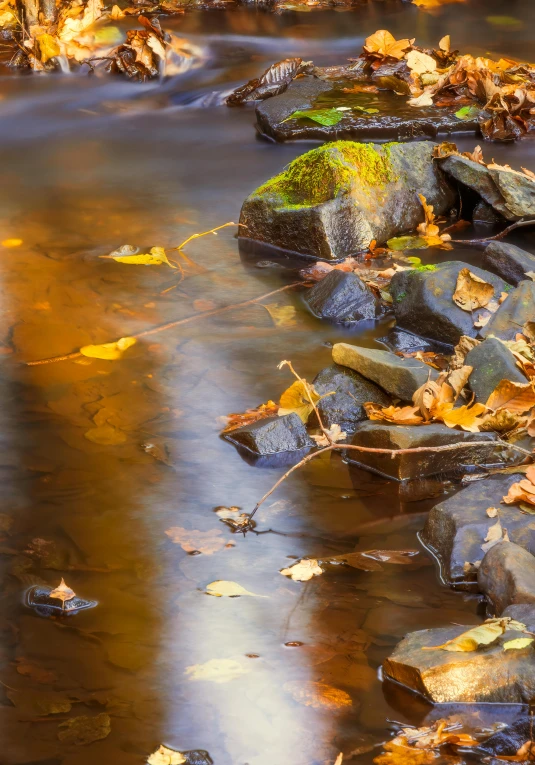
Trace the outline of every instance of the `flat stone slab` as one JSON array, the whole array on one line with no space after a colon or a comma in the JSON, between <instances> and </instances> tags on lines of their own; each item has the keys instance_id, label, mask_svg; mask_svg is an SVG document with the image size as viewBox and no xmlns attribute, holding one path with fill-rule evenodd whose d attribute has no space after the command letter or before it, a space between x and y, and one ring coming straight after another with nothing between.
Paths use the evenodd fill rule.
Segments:
<instances>
[{"instance_id":1,"label":"flat stone slab","mask_svg":"<svg viewBox=\"0 0 535 765\"><path fill-rule=\"evenodd\" d=\"M492 316L490 320L479 332L482 337L494 336L504 340L514 340L517 334L522 332L522 328L526 322L535 321L535 282L528 280L520 282L516 289L512 291Z\"/></svg>"},{"instance_id":2,"label":"flat stone slab","mask_svg":"<svg viewBox=\"0 0 535 765\"><path fill-rule=\"evenodd\" d=\"M306 293L305 301L314 315L336 322L344 322L364 320L373 320L381 311L379 301L366 284L354 272L345 272L334 269Z\"/></svg>"},{"instance_id":3,"label":"flat stone slab","mask_svg":"<svg viewBox=\"0 0 535 765\"><path fill-rule=\"evenodd\" d=\"M521 281L526 280L526 272L535 272L535 256L524 250L514 245L498 241L493 241L485 249L481 263L482 268L486 269L496 274L510 284L517 286Z\"/></svg>"},{"instance_id":4,"label":"flat stone slab","mask_svg":"<svg viewBox=\"0 0 535 765\"><path fill-rule=\"evenodd\" d=\"M434 553L440 565L442 580L458 586L473 586L476 580L476 570L465 572L465 563L473 564L482 560L485 554L481 547L488 533L489 528L496 523L497 518L490 518L486 512L489 507L499 508L499 517L502 528L506 529L510 540L533 554L535 553L535 516L522 514L517 506L501 504L501 500L507 493L512 484L522 479L524 475L518 474L495 475L480 481L476 481L453 496L435 506L430 512L420 537L422 542Z\"/></svg>"},{"instance_id":5,"label":"flat stone slab","mask_svg":"<svg viewBox=\"0 0 535 765\"><path fill-rule=\"evenodd\" d=\"M471 652L453 652L442 650L421 650L425 647L441 645L471 628L466 626L453 626L444 628L417 631L409 634L398 644L393 653L383 664L384 674L425 697L434 703L448 703L455 702L474 703L478 702L528 704L535 696L535 655L533 647L513 650L504 650L503 643L526 635L520 631L508 630L495 643Z\"/></svg>"},{"instance_id":6,"label":"flat stone slab","mask_svg":"<svg viewBox=\"0 0 535 765\"><path fill-rule=\"evenodd\" d=\"M269 455L304 449L315 445L298 415L292 413L279 417L272 417L263 419L232 431L225 435L225 439L230 441L244 448L257 455Z\"/></svg>"},{"instance_id":7,"label":"flat stone slab","mask_svg":"<svg viewBox=\"0 0 535 765\"><path fill-rule=\"evenodd\" d=\"M465 364L473 367L468 383L478 402L486 403L490 395L502 380L508 380L519 383L525 384L529 381L517 365L515 357L504 343L495 338L488 338L476 346L466 355Z\"/></svg>"},{"instance_id":8,"label":"flat stone slab","mask_svg":"<svg viewBox=\"0 0 535 765\"><path fill-rule=\"evenodd\" d=\"M368 470L399 481L462 470L465 465L467 470L475 465L502 464L507 458L508 448L497 441L496 433L470 433L451 429L442 424L432 424L424 426L401 426L372 421L360 423L353 437L352 444L367 447L395 450L425 447L450 446L451 448L441 452L430 451L396 455L392 457L391 453L358 452L351 450L346 453L347 460ZM471 446L471 442L477 442L481 444Z\"/></svg>"},{"instance_id":9,"label":"flat stone slab","mask_svg":"<svg viewBox=\"0 0 535 765\"><path fill-rule=\"evenodd\" d=\"M508 606L515 604L535 604L535 558L531 553L514 543L505 541L495 545L485 554L478 571L478 582L480 590L485 594L495 608L497 614L501 614Z\"/></svg>"},{"instance_id":10,"label":"flat stone slab","mask_svg":"<svg viewBox=\"0 0 535 765\"><path fill-rule=\"evenodd\" d=\"M394 397L407 401L411 401L413 393L430 379L436 379L437 371L416 359L406 359L388 351L373 349L342 343L336 343L332 348L333 362L355 370L368 379L376 383Z\"/></svg>"}]
</instances>

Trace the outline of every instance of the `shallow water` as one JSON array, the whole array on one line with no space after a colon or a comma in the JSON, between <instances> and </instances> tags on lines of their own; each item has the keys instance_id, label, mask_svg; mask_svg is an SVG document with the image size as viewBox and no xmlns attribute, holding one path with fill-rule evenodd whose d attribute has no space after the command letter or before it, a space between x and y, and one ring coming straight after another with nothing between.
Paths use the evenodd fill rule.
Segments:
<instances>
[{"instance_id":1,"label":"shallow water","mask_svg":"<svg viewBox=\"0 0 535 765\"><path fill-rule=\"evenodd\" d=\"M321 323L306 313L298 290L279 293L266 302L297 308L294 325L277 328L265 307L252 305L147 336L116 362L79 359L29 368L24 362L70 353L85 344L106 342L214 308L252 299L296 280L287 268L261 268L239 248L232 228L189 244L182 283L170 269L126 266L98 258L122 244L174 247L191 234L237 219L244 196L308 146L271 144L255 139L253 109L195 108L197 97L226 89L258 73L279 56L300 55L326 65L357 54L365 36L381 26L429 45L448 31L460 49L529 58L532 48L529 0L480 1L429 15L401 2L378 2L352 12L267 14L250 11L195 13L168 24L204 52L198 67L164 85L142 85L82 76L0 78L1 239L21 238L22 246L1 249L0 272L3 310L0 469L2 473L0 643L1 764L140 765L160 743L180 750L207 749L216 765L315 765L332 763L341 750L347 762L370 763L389 730L388 719L421 721L430 710L381 686L379 667L397 641L409 630L480 621L478 598L441 587L429 556L423 550L410 567L385 566L382 573L334 567L305 585L283 578L278 571L300 556L322 556L355 550L416 548L426 510L454 486L433 482L411 487L411 492L345 465L338 456L317 460L290 478L258 512L256 533L232 534L214 508L237 506L248 512L283 471L251 465L218 436L222 416L279 396L292 379L276 365L287 357L309 379L330 362L329 344L346 338L372 346L389 325L350 331ZM80 597L98 601L98 606L71 617L44 619L24 605L24 592L34 584L57 585L63 576ZM106 710L111 716L111 735L87 747L60 742L56 725L71 715L93 715ZM535 169L532 139L521 143L486 147L486 156ZM259 597L217 598L206 594L206 585L218 579L235 581ZM84 435L105 420L125 436L121 445L98 445ZM232 660L233 677L197 678L195 667L216 660ZM209 533L202 554L189 554L165 532L185 538L190 530ZM310 681L343 690L335 704L312 694ZM524 27L497 27L483 18L496 14L516 17ZM458 247L455 257L477 260L479 253ZM51 702L73 708L47 717ZM475 141L464 137L459 145L471 149Z\"/></svg>"}]
</instances>

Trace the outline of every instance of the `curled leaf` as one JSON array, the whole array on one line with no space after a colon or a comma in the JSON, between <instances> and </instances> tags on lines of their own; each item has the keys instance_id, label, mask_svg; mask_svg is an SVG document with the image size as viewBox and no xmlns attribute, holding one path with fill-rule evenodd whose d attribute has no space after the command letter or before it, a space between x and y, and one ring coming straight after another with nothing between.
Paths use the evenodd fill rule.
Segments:
<instances>
[{"instance_id":1,"label":"curled leaf","mask_svg":"<svg viewBox=\"0 0 535 765\"><path fill-rule=\"evenodd\" d=\"M518 383L503 379L496 388L490 395L485 406L495 411L502 409L518 414L522 414L528 410L535 406L535 389L532 383Z\"/></svg>"},{"instance_id":2,"label":"curled leaf","mask_svg":"<svg viewBox=\"0 0 535 765\"><path fill-rule=\"evenodd\" d=\"M463 268L459 273L455 291L452 297L453 301L462 309L466 311L471 312L479 308L486 306L494 295L494 288L493 286L474 274L467 268Z\"/></svg>"},{"instance_id":3,"label":"curled leaf","mask_svg":"<svg viewBox=\"0 0 535 765\"><path fill-rule=\"evenodd\" d=\"M471 652L476 650L481 646L489 645L493 643L508 629L513 629L526 630L525 625L507 618L490 619L481 625L469 630L439 646L425 647L421 650L433 650L440 649L455 652Z\"/></svg>"},{"instance_id":4,"label":"curled leaf","mask_svg":"<svg viewBox=\"0 0 535 765\"><path fill-rule=\"evenodd\" d=\"M278 416L283 416L293 412L297 414L305 424L314 408L311 400L316 404L321 398L312 385L303 380L299 379L294 382L281 396L279 404Z\"/></svg>"},{"instance_id":5,"label":"curled leaf","mask_svg":"<svg viewBox=\"0 0 535 765\"><path fill-rule=\"evenodd\" d=\"M405 51L411 47L411 41L407 39L403 39L396 41L392 34L386 30L379 30L367 38L363 47L366 52L378 54L381 57L392 57L397 59L401 59L405 56Z\"/></svg>"},{"instance_id":6,"label":"curled leaf","mask_svg":"<svg viewBox=\"0 0 535 765\"><path fill-rule=\"evenodd\" d=\"M63 578L62 578L59 586L54 589L49 593L49 597L52 598L61 600L63 604L68 601L73 599L76 595L74 591L69 587L66 584Z\"/></svg>"}]
</instances>

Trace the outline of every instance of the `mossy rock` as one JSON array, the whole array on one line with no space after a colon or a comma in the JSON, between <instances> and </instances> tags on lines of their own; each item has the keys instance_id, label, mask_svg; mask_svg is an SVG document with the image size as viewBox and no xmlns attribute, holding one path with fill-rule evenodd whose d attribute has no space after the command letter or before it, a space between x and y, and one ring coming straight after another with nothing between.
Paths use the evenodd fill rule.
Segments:
<instances>
[{"instance_id":1,"label":"mossy rock","mask_svg":"<svg viewBox=\"0 0 535 765\"><path fill-rule=\"evenodd\" d=\"M373 239L380 244L401 233L411 231L425 218L418 194L423 194L439 215L447 212L456 201L456 193L433 160L433 142L375 144L338 141L313 149L290 163L284 171L262 185L245 200L240 217L242 237L317 258L338 259L366 250Z\"/></svg>"}]
</instances>

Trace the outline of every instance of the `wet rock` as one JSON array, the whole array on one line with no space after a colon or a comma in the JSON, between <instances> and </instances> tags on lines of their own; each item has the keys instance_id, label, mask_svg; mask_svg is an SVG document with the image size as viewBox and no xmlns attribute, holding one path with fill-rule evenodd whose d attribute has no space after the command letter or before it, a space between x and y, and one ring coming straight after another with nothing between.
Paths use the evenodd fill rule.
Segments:
<instances>
[{"instance_id":1,"label":"wet rock","mask_svg":"<svg viewBox=\"0 0 535 765\"><path fill-rule=\"evenodd\" d=\"M418 335L400 329L395 327L386 335L382 337L376 338L376 341L386 345L388 349L394 352L403 352L410 353L420 351L442 353L445 355L450 355L453 349L452 345L435 341L431 341Z\"/></svg>"},{"instance_id":2,"label":"wet rock","mask_svg":"<svg viewBox=\"0 0 535 765\"><path fill-rule=\"evenodd\" d=\"M472 314L459 308L452 300L459 273L463 268L467 268L478 277L493 285L497 297L510 286L496 275L479 268L459 261L451 262L440 263L434 270L415 270L397 272L392 279L390 287L397 324L401 327L417 333L424 333L426 337L445 343L456 344L462 335L476 337L477 329L473 324Z\"/></svg>"},{"instance_id":3,"label":"wet rock","mask_svg":"<svg viewBox=\"0 0 535 765\"><path fill-rule=\"evenodd\" d=\"M490 174L495 184L502 196L509 213L519 218L535 215L535 182L530 178L522 173L495 167L489 169Z\"/></svg>"},{"instance_id":4,"label":"wet rock","mask_svg":"<svg viewBox=\"0 0 535 765\"><path fill-rule=\"evenodd\" d=\"M379 301L363 281L354 272L343 272L339 270L333 270L307 292L305 300L311 310L316 316L338 322L351 321L367 319L373 320L380 311Z\"/></svg>"},{"instance_id":5,"label":"wet rock","mask_svg":"<svg viewBox=\"0 0 535 765\"><path fill-rule=\"evenodd\" d=\"M531 632L535 632L535 605L525 603L527 604L514 604L507 607L501 615L518 621L526 625L527 630Z\"/></svg>"},{"instance_id":6,"label":"wet rock","mask_svg":"<svg viewBox=\"0 0 535 765\"><path fill-rule=\"evenodd\" d=\"M490 243L485 250L482 259L482 267L498 275L510 284L517 286L521 281L526 279L526 272L535 272L535 257L526 251L514 245L503 242L496 241Z\"/></svg>"},{"instance_id":7,"label":"wet rock","mask_svg":"<svg viewBox=\"0 0 535 765\"><path fill-rule=\"evenodd\" d=\"M526 741L531 740L533 733L533 720L526 714L512 724L494 734L478 747L476 751L484 756L492 755L499 756L514 756ZM495 760L496 763L505 762L502 760Z\"/></svg>"},{"instance_id":8,"label":"wet rock","mask_svg":"<svg viewBox=\"0 0 535 765\"><path fill-rule=\"evenodd\" d=\"M98 602L86 600L77 596L65 602L62 608L62 602L56 598L48 597L54 588L43 585L35 585L28 590L25 595L25 603L41 616L45 617L63 615L73 616L80 611L95 607Z\"/></svg>"},{"instance_id":9,"label":"wet rock","mask_svg":"<svg viewBox=\"0 0 535 765\"><path fill-rule=\"evenodd\" d=\"M326 427L330 427L335 423L339 424L342 430L349 434L354 432L359 422L366 419L366 413L362 404L372 402L382 406L387 406L392 402L384 391L372 382L353 370L346 367L335 364L320 371L313 382L316 391L321 395L334 391L334 395L327 396L318 403L318 409L323 422Z\"/></svg>"},{"instance_id":10,"label":"wet rock","mask_svg":"<svg viewBox=\"0 0 535 765\"><path fill-rule=\"evenodd\" d=\"M481 546L485 541L490 526L495 524L498 519L489 517L486 512L489 507L499 507L499 517L502 528L507 530L510 540L535 555L535 516L521 514L517 507L501 504L501 500L507 493L511 485L522 479L522 474L492 475L486 479L472 483L452 497L437 505L430 511L421 535L422 542L433 551L440 565L442 579L452 584L469 586L476 581L476 569L465 571L465 563L473 564L483 559L484 553Z\"/></svg>"},{"instance_id":11,"label":"wet rock","mask_svg":"<svg viewBox=\"0 0 535 765\"><path fill-rule=\"evenodd\" d=\"M294 160L285 171L267 182L250 195L243 204L240 221L247 238L318 258L338 259L366 250L373 239L380 243L399 233L413 230L423 219L423 212L417 193L423 194L439 215L447 212L455 202L456 194L432 159L434 144L430 142L378 145L339 141L312 150Z\"/></svg>"},{"instance_id":12,"label":"wet rock","mask_svg":"<svg viewBox=\"0 0 535 765\"><path fill-rule=\"evenodd\" d=\"M348 451L346 456L348 461L385 476L398 480L404 480L460 470L465 466L484 465L502 463L508 458L508 447L499 442L495 433L471 433L454 430L440 424L433 424L425 426L401 426L369 421L358 426L351 444L368 447L395 450L403 450L411 448L458 445L458 448L453 448L440 452L403 453L392 457L391 453L379 453ZM465 446L475 441L480 445Z\"/></svg>"},{"instance_id":13,"label":"wet rock","mask_svg":"<svg viewBox=\"0 0 535 765\"><path fill-rule=\"evenodd\" d=\"M489 204L483 200L479 200L474 207L472 214L472 220L477 223L482 223L491 225L504 224L504 216L500 214Z\"/></svg>"},{"instance_id":14,"label":"wet rock","mask_svg":"<svg viewBox=\"0 0 535 765\"><path fill-rule=\"evenodd\" d=\"M428 647L441 645L465 632L470 627L462 626L453 626L409 633L398 645L391 656L384 661L383 669L386 676L410 688L435 703L457 702L529 703L535 695L535 665L532 647L504 651L503 644L509 640L526 636L521 631L507 630L496 642L482 650L467 652L455 652L440 650L421 650Z\"/></svg>"},{"instance_id":15,"label":"wet rock","mask_svg":"<svg viewBox=\"0 0 535 765\"><path fill-rule=\"evenodd\" d=\"M521 332L525 322L535 321L535 282L527 280L520 282L516 289L512 291L494 314L490 320L479 332L482 337L494 336L504 340L514 340L517 333Z\"/></svg>"},{"instance_id":16,"label":"wet rock","mask_svg":"<svg viewBox=\"0 0 535 765\"><path fill-rule=\"evenodd\" d=\"M239 456L249 465L256 468L265 469L276 469L285 471L297 464L307 455L310 450L310 446L293 451L286 451L272 454L260 455L236 444Z\"/></svg>"},{"instance_id":17,"label":"wet rock","mask_svg":"<svg viewBox=\"0 0 535 765\"><path fill-rule=\"evenodd\" d=\"M511 212L506 205L504 198L487 167L466 157L455 155L436 159L443 171L453 178L476 192L490 205L508 220L515 220L518 216Z\"/></svg>"},{"instance_id":18,"label":"wet rock","mask_svg":"<svg viewBox=\"0 0 535 765\"><path fill-rule=\"evenodd\" d=\"M266 418L234 430L225 436L226 439L258 455L268 455L298 450L314 446L314 442L310 438L302 421L294 412L284 416Z\"/></svg>"},{"instance_id":19,"label":"wet rock","mask_svg":"<svg viewBox=\"0 0 535 765\"><path fill-rule=\"evenodd\" d=\"M468 352L464 364L474 367L469 379L469 386L479 402L486 403L490 395L503 379L525 384L528 380L517 365L516 360L509 348L496 338L488 338Z\"/></svg>"},{"instance_id":20,"label":"wet rock","mask_svg":"<svg viewBox=\"0 0 535 765\"><path fill-rule=\"evenodd\" d=\"M357 110L345 112L341 121L334 125L324 126L305 119L287 120L296 111L331 106L335 103L348 103L347 96L342 90L348 80L338 83L334 81L326 82L308 75L292 82L284 93L258 104L256 111L258 129L263 134L281 142L300 139L318 139L323 141L343 138L357 140L378 138L407 140L417 138L434 138L438 135L459 132L479 133L478 120L461 121L455 117L456 108L450 109L431 107L415 109L404 102L392 91L381 90L368 105L378 109L378 113L367 114ZM383 67L379 76L384 76L387 69Z\"/></svg>"},{"instance_id":21,"label":"wet rock","mask_svg":"<svg viewBox=\"0 0 535 765\"><path fill-rule=\"evenodd\" d=\"M376 383L393 396L403 400L410 401L414 392L429 379L434 379L437 375L436 371L424 363L412 358L407 359L397 356L392 352L350 345L346 343L336 343L333 347L332 353L334 362L343 366L351 368L370 380Z\"/></svg>"},{"instance_id":22,"label":"wet rock","mask_svg":"<svg viewBox=\"0 0 535 765\"><path fill-rule=\"evenodd\" d=\"M529 552L516 544L505 541L495 545L485 554L478 571L478 582L480 590L486 595L496 610L496 613L501 614L507 606L515 604L535 604L535 557Z\"/></svg>"}]
</instances>

